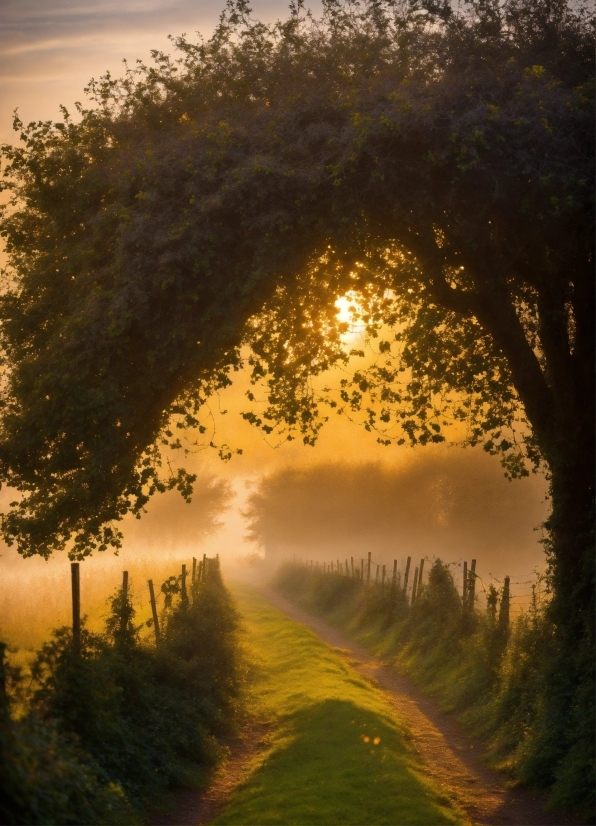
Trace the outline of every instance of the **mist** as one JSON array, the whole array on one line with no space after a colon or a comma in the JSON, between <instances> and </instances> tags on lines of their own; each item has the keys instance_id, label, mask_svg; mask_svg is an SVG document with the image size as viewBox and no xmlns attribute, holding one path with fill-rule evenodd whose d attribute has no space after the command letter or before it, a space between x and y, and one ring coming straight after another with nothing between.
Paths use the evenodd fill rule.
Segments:
<instances>
[{"instance_id":1,"label":"mist","mask_svg":"<svg viewBox=\"0 0 596 826\"><path fill-rule=\"evenodd\" d=\"M158 586L167 577L179 573L181 560L190 563L192 556L199 557L206 549L205 544L220 532L234 496L232 484L204 470L198 470L192 502L187 504L178 491L172 491L152 497L140 520L129 514L118 526L123 532L123 546L117 555L110 551L93 554L81 563L81 593L83 614L92 616L91 628L101 628L106 598L119 586L124 568L130 572L130 586L136 610L148 612L147 579L153 578ZM47 561L38 556L23 559L15 549L2 544L0 551L0 638L20 647L32 648L42 643L53 628L70 623L71 606L70 579L70 562L66 552L56 554ZM5 490L0 504L6 506L15 493Z\"/></svg>"},{"instance_id":2,"label":"mist","mask_svg":"<svg viewBox=\"0 0 596 826\"><path fill-rule=\"evenodd\" d=\"M411 454L410 460L396 468L378 462L350 463L343 461L326 462L306 468L284 467L262 478L251 491L244 514L248 524L248 539L261 547L269 560L297 557L330 561L354 556L358 561L370 551L377 562L389 564L395 558L437 556L448 562L476 557L480 570L495 576L525 574L545 564L539 527L547 515L546 480L538 475L509 482L496 459L479 450L427 449Z\"/></svg>"}]
</instances>

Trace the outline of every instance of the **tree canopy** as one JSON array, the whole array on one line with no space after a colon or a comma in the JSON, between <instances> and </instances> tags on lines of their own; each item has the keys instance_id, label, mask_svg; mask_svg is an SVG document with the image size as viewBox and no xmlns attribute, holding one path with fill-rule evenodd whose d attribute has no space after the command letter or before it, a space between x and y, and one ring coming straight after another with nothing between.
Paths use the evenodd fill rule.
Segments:
<instances>
[{"instance_id":1,"label":"tree canopy","mask_svg":"<svg viewBox=\"0 0 596 826\"><path fill-rule=\"evenodd\" d=\"M244 360L268 390L268 407L245 412L254 424L314 443L328 405L359 412L382 441L440 442L454 420L467 428L467 439L501 455L510 476L524 472L527 461L546 463L553 511L548 519L552 633L539 715L525 745L540 783L564 779L573 800L593 794L594 742L594 110L593 21L579 3L563 0L472 0L454 8L445 0L325 0L318 19L295 0L287 19L269 27L253 20L244 0L230 0L210 41L175 40L180 61L155 52L152 66L137 65L120 80L107 76L90 84L91 105L59 123L20 124L21 144L4 148L3 185L12 194L0 222L9 257L0 307L3 378L0 402L0 478L18 496L2 520L2 536L25 556L65 549L77 559L119 543L118 523L128 511L139 515L152 492L177 487L188 499L194 478L169 462L185 435L203 431L202 409L209 394L228 385ZM312 382L332 366L351 368L360 356L346 353L336 300L351 300L379 354L345 379L338 398Z\"/></svg>"},{"instance_id":2,"label":"tree canopy","mask_svg":"<svg viewBox=\"0 0 596 826\"><path fill-rule=\"evenodd\" d=\"M174 40L180 60L155 52L152 66L139 65L120 79L105 76L88 87L94 104L59 122L19 123L22 144L4 148L4 186L13 193L1 223L10 259L0 304L4 366L0 435L0 468L3 481L22 495L3 519L4 537L26 555L67 548L78 557L119 542L117 523L127 511L140 512L153 492L176 486L189 497L193 476L163 468L162 448L177 448L184 429L201 429L201 408L208 394L229 384L248 346L254 379L268 382L269 404L264 416L250 411L246 417L267 430L285 422L289 434L313 443L321 423L321 402L310 378L347 359L335 300L353 295L371 336L391 327L395 335L378 343L382 359L344 383L342 405L367 410L367 424L397 440L441 441L448 416L467 422L469 439L502 454L511 474L523 472L524 457L545 462L582 489L582 503L591 495L593 396L593 53L590 20L582 9L559 0L516 0L468 3L457 13L446 3L326 0L319 19L293 4L287 19L269 27L253 20L244 0L230 1L210 41Z\"/></svg>"}]
</instances>

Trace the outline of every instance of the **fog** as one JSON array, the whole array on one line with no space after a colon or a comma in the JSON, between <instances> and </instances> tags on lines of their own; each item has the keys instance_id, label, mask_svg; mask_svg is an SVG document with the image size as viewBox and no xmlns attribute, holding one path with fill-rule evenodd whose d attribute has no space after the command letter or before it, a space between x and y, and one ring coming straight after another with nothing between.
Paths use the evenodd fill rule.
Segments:
<instances>
[{"instance_id":1,"label":"fog","mask_svg":"<svg viewBox=\"0 0 596 826\"><path fill-rule=\"evenodd\" d=\"M234 492L232 484L205 470L199 471L192 502L188 505L176 490L157 495L150 500L147 510L139 521L129 514L119 525L124 535L123 547L116 555L110 551L94 554L80 564L82 613L91 617L91 628L100 629L107 599L120 584L123 570L128 570L135 606L143 618L149 611L147 581L151 577L158 587L167 577L179 573L182 560L190 564L192 556L213 555L216 551L207 546L211 538L226 536L224 520L233 500ZM47 638L51 629L70 622L71 599L70 562L65 552L55 554L48 562L39 557L21 558L14 547L2 545L0 549L0 638L20 648L35 648ZM1 504L5 507L14 495L4 489ZM234 514L229 519L234 524Z\"/></svg>"},{"instance_id":2,"label":"fog","mask_svg":"<svg viewBox=\"0 0 596 826\"><path fill-rule=\"evenodd\" d=\"M352 556L358 560L370 551L374 561L389 565L396 558L401 562L407 557L439 557L446 561L477 558L479 571L501 578L506 574L517 576L545 566L539 526L548 513L545 479L537 475L509 482L497 460L480 450L426 449L410 453L410 459L395 467L379 462L352 463L345 461L330 461L305 468L286 466L264 477L253 487L245 509L249 539L261 547L270 560L296 557L318 560L344 560Z\"/></svg>"}]
</instances>

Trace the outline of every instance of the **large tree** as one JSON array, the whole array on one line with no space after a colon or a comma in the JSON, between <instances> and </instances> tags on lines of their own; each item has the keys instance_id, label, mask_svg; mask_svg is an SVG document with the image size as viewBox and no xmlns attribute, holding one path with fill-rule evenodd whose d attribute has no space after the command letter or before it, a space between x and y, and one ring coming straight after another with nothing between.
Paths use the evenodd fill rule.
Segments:
<instances>
[{"instance_id":1,"label":"large tree","mask_svg":"<svg viewBox=\"0 0 596 826\"><path fill-rule=\"evenodd\" d=\"M527 461L543 461L551 478L550 554L554 595L552 611L562 651L573 648L575 673L588 673L593 641L594 299L593 264L593 42L591 22L580 6L560 0L476 0L455 14L449 4L366 0L353 4L329 0L316 20L294 5L287 20L271 27L254 22L242 0L230 3L211 41L194 44L179 38L180 62L156 53L154 65L90 84L97 105L59 123L20 124L22 145L5 149L5 184L14 192L2 224L10 261L0 308L5 365L0 436L1 478L21 494L3 520L3 535L26 555L69 547L76 556L118 541L117 522L128 510L140 511L153 491L176 485L188 496L193 477L160 471L160 447L180 444L176 426L201 429L201 407L208 393L227 384L247 344L255 378L269 382L269 405L263 416L251 411L246 416L267 429L283 421L308 442L316 439L321 407L310 377L346 359L334 301L343 294L354 297L372 336L382 324L396 330L379 348L387 358L345 382L340 399L345 408L368 410L368 427L391 424L412 441L441 440L448 415L467 423L469 439L501 454L510 473L520 473Z\"/></svg>"}]
</instances>

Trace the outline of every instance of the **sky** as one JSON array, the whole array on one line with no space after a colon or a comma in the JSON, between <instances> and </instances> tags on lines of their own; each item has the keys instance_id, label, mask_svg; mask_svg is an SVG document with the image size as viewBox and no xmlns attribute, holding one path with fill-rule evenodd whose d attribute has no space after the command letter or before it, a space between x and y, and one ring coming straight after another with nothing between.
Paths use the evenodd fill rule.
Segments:
<instances>
[{"instance_id":1,"label":"sky","mask_svg":"<svg viewBox=\"0 0 596 826\"><path fill-rule=\"evenodd\" d=\"M16 107L22 120L58 119L60 103L72 111L76 100L84 101L83 89L90 79L110 70L115 76L121 72L123 58L134 64L135 59L150 60L150 49L172 51L167 36L198 31L207 38L218 20L224 0L57 0L0 0L0 142L13 142L12 113ZM315 450L298 445L273 448L238 415L246 406L243 394L247 382L242 377L236 385L213 404L218 439L244 451L224 466L213 452L204 452L190 460L191 469L198 469L207 501L212 501L214 475L229 485L220 500L229 504L221 528L201 540L208 553L220 552L231 559L251 549L244 542L246 524L241 513L248 496L261 477L288 467L312 467L341 461L387 465L394 468L412 460L411 450L377 446L374 438L341 419L326 427ZM167 507L162 503L156 506L153 521L144 528L126 523L131 545L148 544L152 535L162 541L173 525L185 523L180 536L188 537L188 519L180 515L178 502ZM268 23L285 14L287 7L285 0L253 0L254 14ZM536 509L529 509L524 531L526 546L536 548ZM520 482L536 501L542 501L544 484ZM225 416L220 413L221 408L229 411Z\"/></svg>"},{"instance_id":2,"label":"sky","mask_svg":"<svg viewBox=\"0 0 596 826\"><path fill-rule=\"evenodd\" d=\"M217 21L225 0L0 0L0 142L12 142L12 112L18 107L22 120L55 119L59 116L59 105L63 104L72 111L76 100L84 101L83 89L91 77L97 78L107 70L117 75L121 72L123 58L132 63L138 58L149 61L151 48L171 52L168 35L189 34L198 31L204 36L209 36ZM251 6L258 17L269 23L284 15L287 4L281 0L254 0Z\"/></svg>"}]
</instances>

